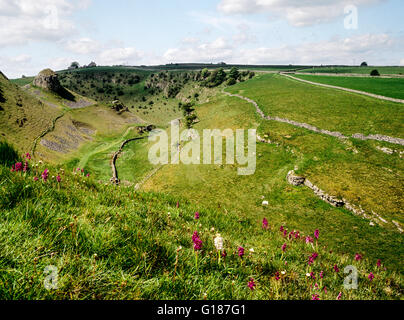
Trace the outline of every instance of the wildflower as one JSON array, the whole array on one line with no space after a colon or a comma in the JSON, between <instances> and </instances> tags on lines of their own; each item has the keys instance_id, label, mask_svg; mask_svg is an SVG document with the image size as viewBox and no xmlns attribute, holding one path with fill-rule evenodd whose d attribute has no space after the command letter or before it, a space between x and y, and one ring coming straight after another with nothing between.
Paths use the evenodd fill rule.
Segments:
<instances>
[{"instance_id":1,"label":"wildflower","mask_svg":"<svg viewBox=\"0 0 404 320\"><path fill-rule=\"evenodd\" d=\"M286 228L283 233L283 236L286 237L287 233L287 232Z\"/></svg>"},{"instance_id":2,"label":"wildflower","mask_svg":"<svg viewBox=\"0 0 404 320\"><path fill-rule=\"evenodd\" d=\"M306 244L311 243L313 242L313 238L309 236L308 236L305 238Z\"/></svg>"},{"instance_id":3,"label":"wildflower","mask_svg":"<svg viewBox=\"0 0 404 320\"><path fill-rule=\"evenodd\" d=\"M310 277L312 275L310 273L306 273L306 277Z\"/></svg>"},{"instance_id":4,"label":"wildflower","mask_svg":"<svg viewBox=\"0 0 404 320\"><path fill-rule=\"evenodd\" d=\"M16 172L22 171L23 170L23 166L21 162L17 162L19 163L16 163L14 168Z\"/></svg>"},{"instance_id":5,"label":"wildflower","mask_svg":"<svg viewBox=\"0 0 404 320\"><path fill-rule=\"evenodd\" d=\"M176 208L179 208L179 201L177 201L176 206Z\"/></svg>"},{"instance_id":6,"label":"wildflower","mask_svg":"<svg viewBox=\"0 0 404 320\"><path fill-rule=\"evenodd\" d=\"M253 248L251 248L249 249L250 253L254 253L255 252Z\"/></svg>"},{"instance_id":7,"label":"wildflower","mask_svg":"<svg viewBox=\"0 0 404 320\"><path fill-rule=\"evenodd\" d=\"M339 271L339 269L337 265L335 264L333 268L334 268L334 271L338 273Z\"/></svg>"},{"instance_id":8,"label":"wildflower","mask_svg":"<svg viewBox=\"0 0 404 320\"><path fill-rule=\"evenodd\" d=\"M61 182L61 178L59 174L56 178L57 182L60 183Z\"/></svg>"},{"instance_id":9,"label":"wildflower","mask_svg":"<svg viewBox=\"0 0 404 320\"><path fill-rule=\"evenodd\" d=\"M48 178L48 169L45 169L42 174L41 176L44 182L46 182Z\"/></svg>"},{"instance_id":10,"label":"wildflower","mask_svg":"<svg viewBox=\"0 0 404 320\"><path fill-rule=\"evenodd\" d=\"M381 266L381 261L379 258L377 261L377 264L376 264L379 269Z\"/></svg>"},{"instance_id":11,"label":"wildflower","mask_svg":"<svg viewBox=\"0 0 404 320\"><path fill-rule=\"evenodd\" d=\"M318 253L314 252L309 258L308 264L311 265L313 262L314 264L315 259L318 257Z\"/></svg>"},{"instance_id":12,"label":"wildflower","mask_svg":"<svg viewBox=\"0 0 404 320\"><path fill-rule=\"evenodd\" d=\"M326 287L323 288L325 294L329 293L328 292Z\"/></svg>"},{"instance_id":13,"label":"wildflower","mask_svg":"<svg viewBox=\"0 0 404 320\"><path fill-rule=\"evenodd\" d=\"M250 278L250 281L248 283L248 287L249 287L251 291L253 291L256 285L253 278Z\"/></svg>"},{"instance_id":14,"label":"wildflower","mask_svg":"<svg viewBox=\"0 0 404 320\"><path fill-rule=\"evenodd\" d=\"M244 248L240 246L238 248L238 255L241 259L244 255Z\"/></svg>"},{"instance_id":15,"label":"wildflower","mask_svg":"<svg viewBox=\"0 0 404 320\"><path fill-rule=\"evenodd\" d=\"M202 241L199 236L196 230L193 234L192 239L195 252L196 251L201 250L202 246Z\"/></svg>"},{"instance_id":16,"label":"wildflower","mask_svg":"<svg viewBox=\"0 0 404 320\"><path fill-rule=\"evenodd\" d=\"M338 297L337 295L337 300L341 300L342 292L339 292Z\"/></svg>"},{"instance_id":17,"label":"wildflower","mask_svg":"<svg viewBox=\"0 0 404 320\"><path fill-rule=\"evenodd\" d=\"M372 272L371 272L368 277L369 280L372 281L373 281L373 280L375 277Z\"/></svg>"},{"instance_id":18,"label":"wildflower","mask_svg":"<svg viewBox=\"0 0 404 320\"><path fill-rule=\"evenodd\" d=\"M25 157L29 160L31 160L31 156L30 153L26 153Z\"/></svg>"},{"instance_id":19,"label":"wildflower","mask_svg":"<svg viewBox=\"0 0 404 320\"><path fill-rule=\"evenodd\" d=\"M227 254L226 250L223 250L222 254L221 254L224 259L227 255Z\"/></svg>"},{"instance_id":20,"label":"wildflower","mask_svg":"<svg viewBox=\"0 0 404 320\"><path fill-rule=\"evenodd\" d=\"M33 179L34 181L38 181L39 180L38 177L35 176Z\"/></svg>"},{"instance_id":21,"label":"wildflower","mask_svg":"<svg viewBox=\"0 0 404 320\"><path fill-rule=\"evenodd\" d=\"M323 279L324 275L323 271L321 271L319 275L320 278Z\"/></svg>"},{"instance_id":22,"label":"wildflower","mask_svg":"<svg viewBox=\"0 0 404 320\"><path fill-rule=\"evenodd\" d=\"M361 255L357 253L355 255L355 259L356 261L360 261L362 259L362 255Z\"/></svg>"},{"instance_id":23,"label":"wildflower","mask_svg":"<svg viewBox=\"0 0 404 320\"><path fill-rule=\"evenodd\" d=\"M23 168L23 172L27 172L29 169L29 165L27 161L26 160Z\"/></svg>"},{"instance_id":24,"label":"wildflower","mask_svg":"<svg viewBox=\"0 0 404 320\"><path fill-rule=\"evenodd\" d=\"M283 232L284 231L284 227L282 226L280 226L280 232Z\"/></svg>"},{"instance_id":25,"label":"wildflower","mask_svg":"<svg viewBox=\"0 0 404 320\"><path fill-rule=\"evenodd\" d=\"M266 206L270 203L266 200L264 200L262 203L263 206Z\"/></svg>"},{"instance_id":26,"label":"wildflower","mask_svg":"<svg viewBox=\"0 0 404 320\"><path fill-rule=\"evenodd\" d=\"M265 218L263 218L262 225L263 230L264 229L268 229L268 220Z\"/></svg>"},{"instance_id":27,"label":"wildflower","mask_svg":"<svg viewBox=\"0 0 404 320\"><path fill-rule=\"evenodd\" d=\"M312 271L310 274L310 276L314 281L316 279L315 275Z\"/></svg>"},{"instance_id":28,"label":"wildflower","mask_svg":"<svg viewBox=\"0 0 404 320\"><path fill-rule=\"evenodd\" d=\"M319 231L317 228L314 233L314 237L315 237L317 241L319 237Z\"/></svg>"},{"instance_id":29,"label":"wildflower","mask_svg":"<svg viewBox=\"0 0 404 320\"><path fill-rule=\"evenodd\" d=\"M281 271L281 274L284 275L286 274L286 271Z\"/></svg>"},{"instance_id":30,"label":"wildflower","mask_svg":"<svg viewBox=\"0 0 404 320\"><path fill-rule=\"evenodd\" d=\"M286 250L287 245L285 242L282 246L282 251L285 252Z\"/></svg>"},{"instance_id":31,"label":"wildflower","mask_svg":"<svg viewBox=\"0 0 404 320\"><path fill-rule=\"evenodd\" d=\"M278 280L280 279L280 276L279 272L276 272L275 275L275 279Z\"/></svg>"},{"instance_id":32,"label":"wildflower","mask_svg":"<svg viewBox=\"0 0 404 320\"><path fill-rule=\"evenodd\" d=\"M199 217L199 212L195 212L194 217L195 220L198 220L200 216Z\"/></svg>"},{"instance_id":33,"label":"wildflower","mask_svg":"<svg viewBox=\"0 0 404 320\"><path fill-rule=\"evenodd\" d=\"M214 244L217 250L223 250L223 239L220 234L217 234L214 240Z\"/></svg>"},{"instance_id":34,"label":"wildflower","mask_svg":"<svg viewBox=\"0 0 404 320\"><path fill-rule=\"evenodd\" d=\"M89 178L90 177L90 173L87 173L86 177Z\"/></svg>"},{"instance_id":35,"label":"wildflower","mask_svg":"<svg viewBox=\"0 0 404 320\"><path fill-rule=\"evenodd\" d=\"M312 300L320 300L320 298L318 294L314 294L312 297Z\"/></svg>"}]
</instances>

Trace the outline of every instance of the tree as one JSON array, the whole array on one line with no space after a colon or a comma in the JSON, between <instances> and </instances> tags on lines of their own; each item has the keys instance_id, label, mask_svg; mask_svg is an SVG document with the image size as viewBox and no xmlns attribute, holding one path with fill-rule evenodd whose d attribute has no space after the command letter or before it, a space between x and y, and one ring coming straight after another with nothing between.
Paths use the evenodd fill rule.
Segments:
<instances>
[{"instance_id":1,"label":"tree","mask_svg":"<svg viewBox=\"0 0 404 320\"><path fill-rule=\"evenodd\" d=\"M239 75L240 75L238 69L239 68L233 67L232 67L229 73L229 78L234 79L234 80L238 79Z\"/></svg>"},{"instance_id":2,"label":"tree","mask_svg":"<svg viewBox=\"0 0 404 320\"><path fill-rule=\"evenodd\" d=\"M367 67L368 66L367 62L362 62L360 66L363 67Z\"/></svg>"},{"instance_id":3,"label":"tree","mask_svg":"<svg viewBox=\"0 0 404 320\"><path fill-rule=\"evenodd\" d=\"M370 75L373 76L380 76L380 72L379 74L378 70L375 69L371 71Z\"/></svg>"},{"instance_id":4,"label":"tree","mask_svg":"<svg viewBox=\"0 0 404 320\"><path fill-rule=\"evenodd\" d=\"M75 62L72 62L69 68L70 69L76 69L80 67L79 63L77 61L73 61Z\"/></svg>"}]
</instances>

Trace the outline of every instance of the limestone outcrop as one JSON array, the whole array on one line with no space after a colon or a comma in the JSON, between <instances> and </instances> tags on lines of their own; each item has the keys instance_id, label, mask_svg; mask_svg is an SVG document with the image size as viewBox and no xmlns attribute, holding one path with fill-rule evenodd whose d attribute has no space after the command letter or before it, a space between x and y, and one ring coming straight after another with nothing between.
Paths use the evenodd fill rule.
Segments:
<instances>
[{"instance_id":1,"label":"limestone outcrop","mask_svg":"<svg viewBox=\"0 0 404 320\"><path fill-rule=\"evenodd\" d=\"M57 93L61 92L63 87L61 85L59 81L58 76L55 72L50 69L44 69L37 75L33 81L33 85L53 92Z\"/></svg>"}]
</instances>

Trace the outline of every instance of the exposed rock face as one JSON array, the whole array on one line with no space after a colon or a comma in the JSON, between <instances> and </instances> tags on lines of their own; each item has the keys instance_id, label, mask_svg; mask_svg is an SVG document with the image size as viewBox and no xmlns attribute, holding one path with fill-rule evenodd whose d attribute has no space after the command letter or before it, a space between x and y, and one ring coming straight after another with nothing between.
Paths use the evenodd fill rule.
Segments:
<instances>
[{"instance_id":1,"label":"exposed rock face","mask_svg":"<svg viewBox=\"0 0 404 320\"><path fill-rule=\"evenodd\" d=\"M303 177L295 175L294 171L292 170L288 172L287 177L287 181L291 184L295 186L303 185L304 184L306 179Z\"/></svg>"},{"instance_id":2,"label":"exposed rock face","mask_svg":"<svg viewBox=\"0 0 404 320\"><path fill-rule=\"evenodd\" d=\"M58 77L56 73L50 69L44 69L36 76L33 82L34 85L54 92L58 93L62 91L62 87L59 81Z\"/></svg>"}]
</instances>

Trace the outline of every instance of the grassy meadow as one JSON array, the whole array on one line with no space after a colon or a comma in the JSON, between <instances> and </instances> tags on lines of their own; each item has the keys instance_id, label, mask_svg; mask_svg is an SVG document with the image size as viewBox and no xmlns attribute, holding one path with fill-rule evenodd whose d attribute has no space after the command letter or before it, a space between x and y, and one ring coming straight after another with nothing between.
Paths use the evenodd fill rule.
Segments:
<instances>
[{"instance_id":1,"label":"grassy meadow","mask_svg":"<svg viewBox=\"0 0 404 320\"><path fill-rule=\"evenodd\" d=\"M377 69L381 75L404 75L404 66L368 66L364 67L342 66L338 66L336 67L315 67L305 68L299 69L299 72L310 73L335 73L340 74L344 73L355 74L365 74L369 75L372 70Z\"/></svg>"},{"instance_id":2,"label":"grassy meadow","mask_svg":"<svg viewBox=\"0 0 404 320\"><path fill-rule=\"evenodd\" d=\"M383 263L367 256L361 257L350 254L339 255L325 245L326 231L320 228L318 233L294 230L290 224L282 225L270 219L268 227L260 221L270 213L264 211L259 214L239 216L238 212L192 204L181 197L154 193L134 192L133 188L100 185L91 178L86 176L87 172L64 170L28 160L30 170L11 172L9 167L0 166L0 205L2 212L0 219L0 296L4 299L294 299L400 299L402 288L402 278ZM358 270L358 290L347 290L343 288L344 268L348 265L355 265ZM49 264L57 268L57 290L44 289L45 269ZM224 239L223 248L218 252L212 243L218 231ZM198 250L191 243L196 230L199 241ZM199 211L199 219L195 218L195 211ZM44 177L45 168L50 170Z\"/></svg>"},{"instance_id":3,"label":"grassy meadow","mask_svg":"<svg viewBox=\"0 0 404 320\"><path fill-rule=\"evenodd\" d=\"M346 135L351 135L355 133L370 134L381 134L404 138L403 124L404 120L404 112L401 104L383 101L357 94L339 91L335 89L319 87L307 84L275 74L262 74L249 81L229 87L228 92L240 94L256 101L266 115L276 116L310 124L322 129L341 132Z\"/></svg>"},{"instance_id":4,"label":"grassy meadow","mask_svg":"<svg viewBox=\"0 0 404 320\"><path fill-rule=\"evenodd\" d=\"M301 75L297 74L296 77L302 79L314 82L331 85L338 86L346 88L353 89L384 96L394 98L400 99L404 99L404 78L388 78L366 77L341 77L310 75Z\"/></svg>"},{"instance_id":5,"label":"grassy meadow","mask_svg":"<svg viewBox=\"0 0 404 320\"><path fill-rule=\"evenodd\" d=\"M7 133L8 122L4 124L5 139L17 147L18 153L7 143L0 141L0 294L3 299L320 299L403 299L403 236L393 224L393 220L403 226L402 207L403 164L400 152L404 152L404 147L376 141L343 140L319 134L287 124L260 118L253 105L241 99L224 95L221 90L242 95L255 100L266 115L284 117L348 135L356 133L381 134L404 138L403 124L404 116L401 105L346 92L309 85L274 74L261 74L228 87L224 83L211 89L195 81L181 82L184 78L178 70L169 78L182 83L176 96L167 97L165 92L148 85L157 72L119 67L98 67L58 72L64 86L96 104L73 110L57 100L47 100L57 108L38 102L38 97L7 83L0 83L6 98L5 110L19 110L10 101L21 95L44 109L38 116L47 114L47 124L63 110L64 114L44 138L64 148L52 150L39 142L33 160L20 155L28 151L36 132L14 131L13 136ZM193 102L197 121L192 127L201 133L203 129L256 129L258 134L274 143L257 142L255 175L237 176L238 165L152 165L147 158L151 144L147 138L130 142L125 146L116 163L121 184L117 186L108 183L111 176L111 157L126 139L141 137L136 126L150 124L169 131L169 120L185 117L178 103ZM335 208L320 200L309 188L289 185L285 175L293 169L330 194L346 199L370 213L374 211L387 221L365 219L343 208ZM350 264L358 269L360 287L356 290L344 290L344 268ZM44 289L44 267L54 265L58 270L58 290ZM116 113L108 104L116 98L125 103L131 112ZM223 239L223 248L219 252L213 243L219 232ZM395 149L393 155L382 152L382 147ZM25 133L30 143L18 143ZM35 130L28 125L20 130ZM141 182L140 190L134 187ZM46 95L42 99L54 99Z\"/></svg>"}]
</instances>

